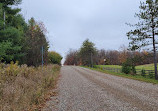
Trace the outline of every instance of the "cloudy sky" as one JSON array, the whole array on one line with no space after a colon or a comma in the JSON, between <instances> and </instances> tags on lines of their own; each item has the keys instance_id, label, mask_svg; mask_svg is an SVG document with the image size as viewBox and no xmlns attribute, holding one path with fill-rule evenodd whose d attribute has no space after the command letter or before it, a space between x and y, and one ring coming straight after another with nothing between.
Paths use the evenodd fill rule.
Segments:
<instances>
[{"instance_id":1,"label":"cloudy sky","mask_svg":"<svg viewBox=\"0 0 158 111\"><path fill-rule=\"evenodd\" d=\"M126 36L126 32L128 32L131 28L124 23L136 23L137 19L134 16L135 12L139 12L139 8L140 0L23 0L22 5L18 6L22 8L22 13L27 20L33 17L38 21L43 21L49 33L47 34L50 46L50 50L58 51L64 58L69 49L77 49L81 46L83 41L88 38L95 43L97 48L100 49L104 48L105 49L114 49L118 50L121 45L128 46L128 41ZM142 0L140 1L146 1Z\"/></svg>"}]
</instances>

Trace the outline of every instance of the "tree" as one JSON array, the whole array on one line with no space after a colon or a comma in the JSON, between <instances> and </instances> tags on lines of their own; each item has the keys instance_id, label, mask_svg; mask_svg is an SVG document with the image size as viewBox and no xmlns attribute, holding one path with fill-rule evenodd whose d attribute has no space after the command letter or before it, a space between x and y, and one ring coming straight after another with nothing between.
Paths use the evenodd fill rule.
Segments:
<instances>
[{"instance_id":1,"label":"tree","mask_svg":"<svg viewBox=\"0 0 158 111\"><path fill-rule=\"evenodd\" d=\"M14 56L7 53L12 49L12 43L7 41L4 42L1 42L0 45L0 49L4 49L2 50L0 50L0 61L7 62L12 61L14 58Z\"/></svg>"},{"instance_id":2,"label":"tree","mask_svg":"<svg viewBox=\"0 0 158 111\"><path fill-rule=\"evenodd\" d=\"M3 3L5 7L9 5L15 5L20 4L22 0L1 0L1 3Z\"/></svg>"},{"instance_id":3,"label":"tree","mask_svg":"<svg viewBox=\"0 0 158 111\"><path fill-rule=\"evenodd\" d=\"M107 52L103 49L102 49L98 51L98 63L99 65L103 65L107 64L107 60L105 62L104 59L107 59L106 53Z\"/></svg>"},{"instance_id":4,"label":"tree","mask_svg":"<svg viewBox=\"0 0 158 111\"><path fill-rule=\"evenodd\" d=\"M136 17L138 17L140 21L138 23L134 25L129 25L132 26L133 26L137 29L131 31L127 33L128 39L131 40L130 44L130 48L131 50L135 50L139 49L143 47L148 48L152 45L152 47L154 54L154 58L155 74L155 79L158 80L157 67L157 60L156 51L158 42L155 36L158 35L158 4L158 0L147 0L145 4L144 2L140 4L140 13L136 14Z\"/></svg>"},{"instance_id":5,"label":"tree","mask_svg":"<svg viewBox=\"0 0 158 111\"><path fill-rule=\"evenodd\" d=\"M119 62L122 64L127 60L128 56L128 52L127 48L123 45L121 46L120 47L120 51L119 58Z\"/></svg>"},{"instance_id":6,"label":"tree","mask_svg":"<svg viewBox=\"0 0 158 111\"><path fill-rule=\"evenodd\" d=\"M115 50L110 50L106 51L106 60L108 64L113 65L119 65L120 64L119 59L119 52Z\"/></svg>"},{"instance_id":7,"label":"tree","mask_svg":"<svg viewBox=\"0 0 158 111\"><path fill-rule=\"evenodd\" d=\"M80 49L79 53L80 57L82 60L83 65L92 66L93 66L94 62L93 59L94 61L94 57L96 54L96 48L94 46L96 45L88 40L90 39L86 39L83 43Z\"/></svg>"},{"instance_id":8,"label":"tree","mask_svg":"<svg viewBox=\"0 0 158 111\"><path fill-rule=\"evenodd\" d=\"M62 65L61 64L62 56L58 53L53 51L49 52L48 53L49 63L56 64Z\"/></svg>"},{"instance_id":9,"label":"tree","mask_svg":"<svg viewBox=\"0 0 158 111\"><path fill-rule=\"evenodd\" d=\"M48 43L46 39L45 30L46 30L43 25L43 23L39 23L34 20L34 18L31 18L29 21L28 30L26 34L25 43L26 60L27 65L32 66L39 66L42 62L42 47L44 47L44 63L46 64L48 61Z\"/></svg>"},{"instance_id":10,"label":"tree","mask_svg":"<svg viewBox=\"0 0 158 111\"><path fill-rule=\"evenodd\" d=\"M79 65L80 63L80 62L78 54L79 52L76 50L74 50L70 49L66 56L65 60L64 65Z\"/></svg>"},{"instance_id":11,"label":"tree","mask_svg":"<svg viewBox=\"0 0 158 111\"><path fill-rule=\"evenodd\" d=\"M3 5L4 4L0 3L0 29L2 29L4 21L3 20Z\"/></svg>"},{"instance_id":12,"label":"tree","mask_svg":"<svg viewBox=\"0 0 158 111\"><path fill-rule=\"evenodd\" d=\"M29 65L38 66L42 63L42 57L41 50L43 46L44 48L44 63L46 64L48 61L48 43L46 37L46 30L43 23L41 22L36 22L33 18L29 21L28 25L25 21L22 15L18 13L22 10L18 8L14 8L11 6L20 4L22 0L1 0L0 3L0 62L9 63L12 61L15 62L15 61L19 61L20 64L25 64Z\"/></svg>"},{"instance_id":13,"label":"tree","mask_svg":"<svg viewBox=\"0 0 158 111\"><path fill-rule=\"evenodd\" d=\"M20 10L21 9L14 9L9 6L10 5L14 5L18 3L16 0L2 0L0 4L0 37L0 45L1 49L0 54L1 62L10 63L12 61L20 61L21 63L21 59L24 55L23 51L22 53L23 43L24 33L27 26L25 21L23 17L19 14ZM3 15L4 17L3 12L5 10L5 20L4 22ZM4 23L5 21L5 25L4 27ZM20 4L20 1L19 2Z\"/></svg>"}]
</instances>

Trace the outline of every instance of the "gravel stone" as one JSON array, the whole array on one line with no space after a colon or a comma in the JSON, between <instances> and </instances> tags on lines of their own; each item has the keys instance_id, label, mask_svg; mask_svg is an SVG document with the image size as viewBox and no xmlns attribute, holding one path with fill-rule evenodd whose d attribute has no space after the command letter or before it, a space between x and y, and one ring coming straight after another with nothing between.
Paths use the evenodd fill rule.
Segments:
<instances>
[{"instance_id":1,"label":"gravel stone","mask_svg":"<svg viewBox=\"0 0 158 111\"><path fill-rule=\"evenodd\" d=\"M99 72L84 68L73 66L64 66L61 70L61 77L58 84L58 95L54 97L50 98L52 99L46 103L46 107L41 110L43 111L158 111L158 85L154 85L150 83L147 83L129 79L115 76Z\"/></svg>"}]
</instances>

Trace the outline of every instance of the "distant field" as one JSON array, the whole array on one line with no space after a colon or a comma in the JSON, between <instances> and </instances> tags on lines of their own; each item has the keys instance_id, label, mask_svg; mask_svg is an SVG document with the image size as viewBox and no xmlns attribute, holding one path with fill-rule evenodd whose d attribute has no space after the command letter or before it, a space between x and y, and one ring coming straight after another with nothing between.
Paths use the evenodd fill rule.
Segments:
<instances>
[{"instance_id":1,"label":"distant field","mask_svg":"<svg viewBox=\"0 0 158 111\"><path fill-rule=\"evenodd\" d=\"M154 70L154 64L148 64L144 65L136 66L136 69L140 69L141 71L141 69L148 70ZM97 67L100 66L100 67L111 68L121 68L123 66L115 65L97 65Z\"/></svg>"},{"instance_id":2,"label":"distant field","mask_svg":"<svg viewBox=\"0 0 158 111\"><path fill-rule=\"evenodd\" d=\"M136 69L141 69L150 70L154 70L154 64L148 64L144 65L136 66Z\"/></svg>"},{"instance_id":3,"label":"distant field","mask_svg":"<svg viewBox=\"0 0 158 111\"><path fill-rule=\"evenodd\" d=\"M110 68L121 68L123 66L115 65L97 65L97 67L101 67Z\"/></svg>"}]
</instances>

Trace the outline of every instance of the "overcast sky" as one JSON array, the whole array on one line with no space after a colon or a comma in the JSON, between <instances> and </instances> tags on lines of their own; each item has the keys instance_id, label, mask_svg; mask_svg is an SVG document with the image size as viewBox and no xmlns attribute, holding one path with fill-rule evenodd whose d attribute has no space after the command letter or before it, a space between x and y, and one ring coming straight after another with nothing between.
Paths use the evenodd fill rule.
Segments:
<instances>
[{"instance_id":1,"label":"overcast sky","mask_svg":"<svg viewBox=\"0 0 158 111\"><path fill-rule=\"evenodd\" d=\"M27 20L33 17L38 21L43 21L49 33L47 34L50 46L50 50L58 51L64 58L69 49L79 49L85 39L89 38L95 44L98 49L102 49L103 48L107 50L112 49L118 50L121 45L128 46L128 40L126 36L126 32L128 32L131 28L124 23L136 23L138 19L134 18L134 14L139 11L140 0L24 0L20 6L22 9L22 13ZM146 1L142 0L140 1Z\"/></svg>"}]
</instances>

